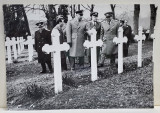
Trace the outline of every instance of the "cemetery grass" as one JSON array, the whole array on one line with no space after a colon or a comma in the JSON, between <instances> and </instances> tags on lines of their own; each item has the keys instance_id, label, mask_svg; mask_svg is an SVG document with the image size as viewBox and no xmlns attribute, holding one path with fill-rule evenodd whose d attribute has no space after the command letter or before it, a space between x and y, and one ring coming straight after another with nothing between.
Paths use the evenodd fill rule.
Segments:
<instances>
[{"instance_id":1,"label":"cemetery grass","mask_svg":"<svg viewBox=\"0 0 160 113\"><path fill-rule=\"evenodd\" d=\"M99 79L97 81L93 82L90 81L90 69L87 64L85 69L80 69L73 73L69 71L63 72L63 75L68 76L73 79L69 79L71 83L74 82L73 84L69 84L63 83L63 92L57 95L54 94L54 79L53 74L39 74L41 68L39 64L37 64L37 60L32 62L24 61L25 62L20 61L16 63L12 64L6 64L7 82L7 99L8 109L13 110L22 110L45 109L91 109L122 108L148 108L146 107L153 108L153 63L151 62L152 50L152 42L146 41L143 46L143 59L150 59L144 61L148 62L144 64L143 68L129 69L136 67L137 56L137 43L131 44L129 53L129 57L124 58L124 62L127 66L128 70L121 74L117 74L115 67L111 68L107 59L104 68L99 69L100 72L105 72L110 73L103 76L99 76Z\"/></svg>"}]
</instances>

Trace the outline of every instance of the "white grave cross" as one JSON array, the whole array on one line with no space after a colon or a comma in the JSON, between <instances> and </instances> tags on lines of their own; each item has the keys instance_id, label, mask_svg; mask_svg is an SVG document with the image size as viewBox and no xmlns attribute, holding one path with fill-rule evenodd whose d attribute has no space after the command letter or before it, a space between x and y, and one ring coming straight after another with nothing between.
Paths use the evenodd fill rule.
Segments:
<instances>
[{"instance_id":1,"label":"white grave cross","mask_svg":"<svg viewBox=\"0 0 160 113\"><path fill-rule=\"evenodd\" d=\"M60 44L60 37L59 39L60 34L58 30L57 29L53 29L51 34L52 38L52 45L46 44L42 47L42 51L45 51L48 55L51 52L53 52L53 56L54 60L53 59L54 65L54 77L55 89L55 93L61 92L62 90L62 75L61 70L62 72L61 67L61 51L68 51L70 47L69 46L65 41L63 44Z\"/></svg>"},{"instance_id":2,"label":"white grave cross","mask_svg":"<svg viewBox=\"0 0 160 113\"><path fill-rule=\"evenodd\" d=\"M17 60L17 51L16 46L17 42L14 36L12 39L13 49L14 55L14 59Z\"/></svg>"},{"instance_id":3,"label":"white grave cross","mask_svg":"<svg viewBox=\"0 0 160 113\"><path fill-rule=\"evenodd\" d=\"M96 50L97 46L102 46L103 43L101 39L100 38L97 42L96 37L97 32L94 28L88 31L88 32L91 36L91 41L86 40L83 45L84 47L91 48L91 81L93 81L97 80L97 48Z\"/></svg>"},{"instance_id":4,"label":"white grave cross","mask_svg":"<svg viewBox=\"0 0 160 113\"><path fill-rule=\"evenodd\" d=\"M113 39L113 43L119 44L118 45L118 72L119 74L123 72L123 43L127 43L128 40L126 36L123 37L123 29L121 26L118 30L118 37L116 37Z\"/></svg>"},{"instance_id":5,"label":"white grave cross","mask_svg":"<svg viewBox=\"0 0 160 113\"><path fill-rule=\"evenodd\" d=\"M22 53L21 52L21 48L20 41L20 37L17 37L17 42L18 54Z\"/></svg>"},{"instance_id":6,"label":"white grave cross","mask_svg":"<svg viewBox=\"0 0 160 113\"><path fill-rule=\"evenodd\" d=\"M29 58L29 62L33 60L33 56L34 48L33 50L34 39L32 39L32 36L28 36L27 39L28 40L24 42L24 45L28 45L28 50Z\"/></svg>"},{"instance_id":7,"label":"white grave cross","mask_svg":"<svg viewBox=\"0 0 160 113\"><path fill-rule=\"evenodd\" d=\"M8 36L6 39L5 46L7 46L7 53L8 59L8 63L12 63L11 48L12 44L12 42Z\"/></svg>"},{"instance_id":8,"label":"white grave cross","mask_svg":"<svg viewBox=\"0 0 160 113\"><path fill-rule=\"evenodd\" d=\"M145 40L146 39L145 35L142 35L142 28L140 25L139 30L138 36L137 34L134 39L138 41L138 67L142 67L142 40Z\"/></svg>"}]
</instances>

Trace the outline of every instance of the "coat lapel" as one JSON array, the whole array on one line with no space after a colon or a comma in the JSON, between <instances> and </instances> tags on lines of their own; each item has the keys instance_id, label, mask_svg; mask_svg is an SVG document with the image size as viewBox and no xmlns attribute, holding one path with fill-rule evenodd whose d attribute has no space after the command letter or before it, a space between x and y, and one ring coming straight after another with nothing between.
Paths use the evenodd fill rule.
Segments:
<instances>
[{"instance_id":1,"label":"coat lapel","mask_svg":"<svg viewBox=\"0 0 160 113\"><path fill-rule=\"evenodd\" d=\"M75 18L74 23L76 27L77 25L78 27L79 23Z\"/></svg>"},{"instance_id":2,"label":"coat lapel","mask_svg":"<svg viewBox=\"0 0 160 113\"><path fill-rule=\"evenodd\" d=\"M105 21L106 29L108 31L110 27L107 21Z\"/></svg>"},{"instance_id":3,"label":"coat lapel","mask_svg":"<svg viewBox=\"0 0 160 113\"><path fill-rule=\"evenodd\" d=\"M115 24L113 20L111 20L109 27L111 30L115 25Z\"/></svg>"}]
</instances>

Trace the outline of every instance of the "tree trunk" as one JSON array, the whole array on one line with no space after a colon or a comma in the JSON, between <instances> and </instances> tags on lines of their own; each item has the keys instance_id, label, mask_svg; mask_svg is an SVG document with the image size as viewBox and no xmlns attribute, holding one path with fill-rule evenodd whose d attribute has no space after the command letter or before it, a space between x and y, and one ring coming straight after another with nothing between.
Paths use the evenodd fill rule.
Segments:
<instances>
[{"instance_id":1,"label":"tree trunk","mask_svg":"<svg viewBox=\"0 0 160 113\"><path fill-rule=\"evenodd\" d=\"M80 10L80 4L78 4L78 10Z\"/></svg>"},{"instance_id":2,"label":"tree trunk","mask_svg":"<svg viewBox=\"0 0 160 113\"><path fill-rule=\"evenodd\" d=\"M139 18L140 8L140 4L135 4L134 7L134 34L137 35L138 35L139 22Z\"/></svg>"},{"instance_id":3,"label":"tree trunk","mask_svg":"<svg viewBox=\"0 0 160 113\"><path fill-rule=\"evenodd\" d=\"M94 10L94 5L92 3L90 12L93 12Z\"/></svg>"},{"instance_id":4,"label":"tree trunk","mask_svg":"<svg viewBox=\"0 0 160 113\"><path fill-rule=\"evenodd\" d=\"M157 12L156 14L157 10L157 6L156 8L154 4L150 4L151 15L150 16L150 31L149 38L150 36L150 35L154 33L154 27L156 22L156 18Z\"/></svg>"},{"instance_id":5,"label":"tree trunk","mask_svg":"<svg viewBox=\"0 0 160 113\"><path fill-rule=\"evenodd\" d=\"M75 5L76 4L72 5L72 15L71 13L72 18L75 18Z\"/></svg>"},{"instance_id":6,"label":"tree trunk","mask_svg":"<svg viewBox=\"0 0 160 113\"><path fill-rule=\"evenodd\" d=\"M54 6L52 5L48 5L48 10L49 10L47 14L46 13L47 21L47 29L52 30L56 25L56 20L57 14Z\"/></svg>"},{"instance_id":7,"label":"tree trunk","mask_svg":"<svg viewBox=\"0 0 160 113\"><path fill-rule=\"evenodd\" d=\"M26 27L27 32L28 30L28 35L31 36L31 33L30 32L28 20L24 9L24 6L22 6L22 10L23 14Z\"/></svg>"},{"instance_id":8,"label":"tree trunk","mask_svg":"<svg viewBox=\"0 0 160 113\"><path fill-rule=\"evenodd\" d=\"M115 5L111 4L110 4L113 15L113 19L115 19L115 6L117 5L113 4Z\"/></svg>"}]
</instances>

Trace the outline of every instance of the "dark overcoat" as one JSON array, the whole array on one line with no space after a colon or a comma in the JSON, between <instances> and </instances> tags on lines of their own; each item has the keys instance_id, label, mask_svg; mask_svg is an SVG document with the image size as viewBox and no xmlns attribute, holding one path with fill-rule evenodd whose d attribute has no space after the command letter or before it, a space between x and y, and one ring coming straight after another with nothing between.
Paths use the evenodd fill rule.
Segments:
<instances>
[{"instance_id":1,"label":"dark overcoat","mask_svg":"<svg viewBox=\"0 0 160 113\"><path fill-rule=\"evenodd\" d=\"M45 29L44 28L40 34L40 31L39 30L35 32L35 49L38 54L38 62L40 63L51 62L51 52L50 54L46 54L42 51L42 47L46 44L52 45L50 44L52 44L51 37L51 32Z\"/></svg>"},{"instance_id":2,"label":"dark overcoat","mask_svg":"<svg viewBox=\"0 0 160 113\"><path fill-rule=\"evenodd\" d=\"M116 44L114 43L113 42L114 37L117 37L118 35L119 22L113 19L112 19L110 23L110 24L105 20L106 21L102 22L101 27L101 38L103 41L102 49L101 53L106 55L109 56L113 54L117 54L118 53L118 49Z\"/></svg>"}]
</instances>

